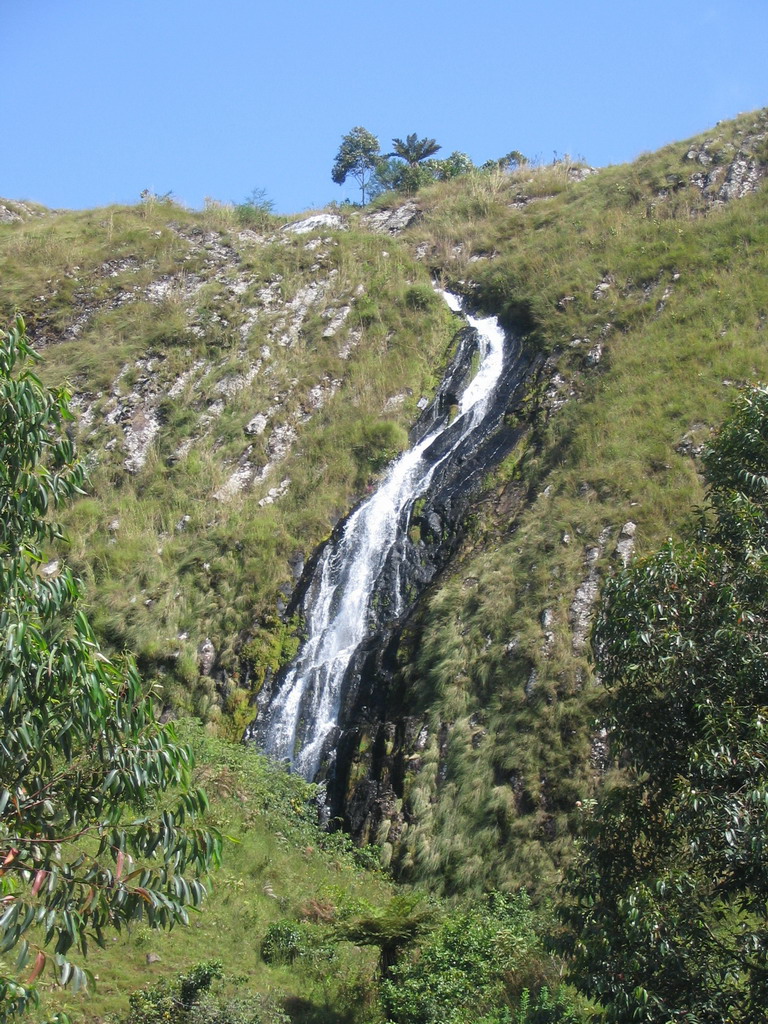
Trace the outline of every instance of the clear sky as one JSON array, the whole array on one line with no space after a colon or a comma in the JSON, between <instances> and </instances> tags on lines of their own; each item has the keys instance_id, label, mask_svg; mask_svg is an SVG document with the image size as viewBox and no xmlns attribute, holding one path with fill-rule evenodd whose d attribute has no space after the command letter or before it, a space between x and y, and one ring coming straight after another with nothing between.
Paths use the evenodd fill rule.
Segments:
<instances>
[{"instance_id":1,"label":"clear sky","mask_svg":"<svg viewBox=\"0 0 768 1024\"><path fill-rule=\"evenodd\" d=\"M0 195L74 208L135 201L145 187L198 208L206 197L241 202L254 188L265 189L279 212L294 212L356 195L353 181L339 188L330 181L330 170L343 133L360 124L377 134L386 152L393 137L412 133L437 138L445 154L460 149L478 163L516 149L545 161L568 152L595 165L624 162L673 140L688 137L738 113L768 105L768 0L405 0L43 0L0 0L1 67L0 122L4 141L0 163Z\"/></svg>"}]
</instances>

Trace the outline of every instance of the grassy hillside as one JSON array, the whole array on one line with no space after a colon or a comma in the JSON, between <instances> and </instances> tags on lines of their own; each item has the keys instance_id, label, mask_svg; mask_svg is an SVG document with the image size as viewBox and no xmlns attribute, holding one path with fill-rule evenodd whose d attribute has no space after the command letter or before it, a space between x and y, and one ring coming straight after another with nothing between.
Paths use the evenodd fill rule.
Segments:
<instances>
[{"instance_id":1,"label":"grassy hillside","mask_svg":"<svg viewBox=\"0 0 768 1024\"><path fill-rule=\"evenodd\" d=\"M208 880L210 895L188 925L157 933L140 922L99 949L92 945L87 965L96 980L89 990L73 993L42 981L41 1003L33 1018L42 1021L63 1010L73 1021L160 1024L170 1018L190 1024L233 1020L248 1024L384 1024L385 1019L403 1023L429 1018L459 1024L469 1011L491 1024L517 1020L522 1024L534 1024L536 1007L552 1004L577 1013L580 1001L561 985L561 963L545 950L542 934L553 927L548 915L534 912L526 895L442 902L398 886L377 867L374 850L358 851L343 833L327 834L315 822L312 787L279 769L250 748L215 739L200 724L189 720L179 723L180 734L195 752L197 782L204 784L212 801L204 824L220 829L225 838L222 867ZM221 973L198 1012L187 1013L178 1002L178 979L208 964ZM394 980L382 979L378 945L368 937L402 931ZM562 1018L573 1024L582 1016ZM534 1017L521 1008L530 1004Z\"/></svg>"},{"instance_id":2,"label":"grassy hillside","mask_svg":"<svg viewBox=\"0 0 768 1024\"><path fill-rule=\"evenodd\" d=\"M633 550L649 551L679 528L703 495L696 455L724 416L739 384L768 376L765 328L768 311L768 207L762 181L767 169L768 116L762 112L719 127L712 133L585 177L567 163L510 175L478 175L422 195L423 217L406 236L434 272L463 283L485 309L496 311L534 347L549 354L545 372L531 386L527 408L509 412L530 422L527 439L488 482L487 495L476 509L462 553L425 601L400 650L406 709L428 730L429 742L401 750L406 776L394 820L383 820L375 833L379 842L392 841L394 862L405 875L450 890L525 883L538 888L557 877L585 801L610 763L606 743L596 726L601 694L591 671L588 643L590 616L602 579Z\"/></svg>"},{"instance_id":3,"label":"grassy hillside","mask_svg":"<svg viewBox=\"0 0 768 1024\"><path fill-rule=\"evenodd\" d=\"M193 711L204 720L227 719L227 733L238 738L252 713L244 701L294 641L277 620L278 603L287 598L302 563L391 457L404 446L419 398L434 388L456 332L450 315L431 290L428 273L398 240L353 229L290 234L266 216L254 231L249 211L213 206L200 215L151 199L136 207L72 213L43 212L0 226L1 315L24 311L31 336L44 350L43 375L50 381L70 380L79 410L79 438L90 468L90 494L70 510L68 559L87 583L94 625L109 645L134 651L147 677L158 679L169 703ZM212 674L227 681L215 691Z\"/></svg>"},{"instance_id":4,"label":"grassy hillside","mask_svg":"<svg viewBox=\"0 0 768 1024\"><path fill-rule=\"evenodd\" d=\"M703 494L696 457L741 381L768 378L766 345L768 218L763 180L768 168L768 116L759 111L624 166L591 172L568 161L506 173L487 169L422 190L415 199L416 218L398 236L373 232L368 211L349 210L301 235L259 212L214 205L196 214L150 196L137 206L73 213L6 205L17 219L0 223L1 313L6 320L19 307L43 349L45 377L71 380L80 412L79 435L91 468L91 492L70 510L68 558L87 582L94 624L112 647L134 649L146 676L160 682L167 704L190 710L234 738L251 716L252 691L295 649L297 625L279 617L305 559L405 442L421 396L431 394L452 349L456 325L430 288L434 276L469 295L482 310L495 313L545 360L509 420L526 427L522 443L492 475L468 522L460 555L424 599L401 644L397 715L411 715L420 747L401 746L388 815L373 821L370 830L401 875L450 891L552 883L568 855L583 803L611 763L597 725L601 691L590 670L589 621L602 581L621 560L675 533ZM403 201L386 197L375 205L381 217Z\"/></svg>"},{"instance_id":5,"label":"grassy hillside","mask_svg":"<svg viewBox=\"0 0 768 1024\"><path fill-rule=\"evenodd\" d=\"M311 787L275 768L251 750L209 738L201 728L190 722L181 731L197 755L199 781L206 786L212 803L207 823L219 827L226 838L222 868L210 879L212 893L187 927L178 926L169 933L154 932L142 923L109 942L104 950L93 948L87 964L97 979L93 991L75 994L43 986L42 1020L61 1008L78 1019L101 1020L105 1014L126 1013L128 994L215 958L222 961L226 973L221 993L261 993L276 1005L292 1005L296 1021L336 1021L354 1005L354 1019L362 1019L375 996L375 952L345 944L329 945L330 924L387 904L393 886L384 876L357 864L343 836L327 836L316 827L309 799ZM266 961L262 955L264 939L277 931L294 929L304 944L304 955L294 962Z\"/></svg>"}]
</instances>

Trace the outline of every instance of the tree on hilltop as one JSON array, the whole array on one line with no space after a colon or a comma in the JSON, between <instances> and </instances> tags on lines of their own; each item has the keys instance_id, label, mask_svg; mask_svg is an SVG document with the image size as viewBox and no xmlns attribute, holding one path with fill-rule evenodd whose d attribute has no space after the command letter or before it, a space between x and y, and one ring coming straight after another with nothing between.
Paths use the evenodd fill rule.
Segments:
<instances>
[{"instance_id":1,"label":"tree on hilltop","mask_svg":"<svg viewBox=\"0 0 768 1024\"><path fill-rule=\"evenodd\" d=\"M24 1010L35 997L33 984L48 965L57 983L83 987L87 974L70 961L71 950L86 954L90 940L102 946L106 934L139 917L155 928L187 921L187 907L199 905L206 891L197 876L219 860L219 836L190 822L207 807L205 795L191 786L191 754L177 739L172 726L160 724L131 659L112 662L101 653L88 621L79 609L80 586L66 567L44 562L47 548L62 535L48 514L82 489L84 476L64 427L72 418L65 389L46 389L30 367L36 360L21 319L0 342L0 958L14 950L16 971L9 972L0 963L0 1021Z\"/></svg>"},{"instance_id":2,"label":"tree on hilltop","mask_svg":"<svg viewBox=\"0 0 768 1024\"><path fill-rule=\"evenodd\" d=\"M365 206L366 190L381 157L379 141L374 135L359 125L342 137L342 142L332 169L332 180L337 184L342 185L350 175L356 180L361 190L361 202Z\"/></svg>"},{"instance_id":3,"label":"tree on hilltop","mask_svg":"<svg viewBox=\"0 0 768 1024\"><path fill-rule=\"evenodd\" d=\"M386 157L398 157L406 161L409 166L413 167L432 156L442 148L437 144L435 139L425 138L419 139L415 132L407 136L405 140L397 138L392 139L393 151Z\"/></svg>"}]
</instances>

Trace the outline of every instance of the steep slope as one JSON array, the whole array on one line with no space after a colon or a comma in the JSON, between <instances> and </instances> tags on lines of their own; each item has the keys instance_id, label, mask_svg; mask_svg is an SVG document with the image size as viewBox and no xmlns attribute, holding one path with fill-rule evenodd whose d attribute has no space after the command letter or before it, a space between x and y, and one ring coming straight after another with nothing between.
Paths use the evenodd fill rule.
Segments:
<instances>
[{"instance_id":1,"label":"steep slope","mask_svg":"<svg viewBox=\"0 0 768 1024\"><path fill-rule=\"evenodd\" d=\"M401 671L391 688L384 725L362 720L342 802L359 832L384 843L401 873L452 889L489 885L543 884L556 877L578 825L581 805L610 764L606 741L596 728L601 692L592 675L587 642L592 610L606 572L674 531L702 494L696 456L723 417L738 382L765 377L768 369L766 342L768 212L764 188L768 119L764 112L721 126L711 134L585 177L566 163L512 177L490 176L422 196L423 217L407 234L419 254L450 281L461 281L482 307L501 314L547 362L509 418L527 423L527 435L488 481L484 499L477 505L459 556L403 633L397 655Z\"/></svg>"},{"instance_id":2,"label":"steep slope","mask_svg":"<svg viewBox=\"0 0 768 1024\"><path fill-rule=\"evenodd\" d=\"M477 172L372 210L327 214L291 225L214 205L197 215L150 196L138 207L62 214L5 201L0 230L3 316L20 307L45 354L44 375L74 382L81 442L91 465L92 492L71 510L69 558L88 582L97 629L115 646L131 646L169 705L187 707L236 737L252 716L253 695L295 651L301 627L288 603L306 562L401 447L457 346L456 325L430 287L437 277L520 337L527 369L511 394L493 452L471 472L474 490L435 536L425 506L415 507L408 542L424 557L452 558L406 622L400 622L368 660L359 700L347 710L348 739L332 787L332 808L360 838L376 841L401 875L447 888L546 884L557 876L579 822L579 808L610 763L605 738L595 732L600 696L587 656L590 619L603 577L613 566L672 532L702 493L695 459L740 381L768 376L766 348L768 217L762 184L768 159L768 120L757 112L624 166L596 172L564 161L545 167Z\"/></svg>"},{"instance_id":3,"label":"steep slope","mask_svg":"<svg viewBox=\"0 0 768 1024\"><path fill-rule=\"evenodd\" d=\"M148 675L160 681L170 704L190 707L204 718L227 716L234 736L251 716L245 697L293 641L277 614L305 560L379 469L408 442L405 426L415 419L422 394L432 392L455 333L450 314L432 292L427 270L414 262L395 238L354 230L338 216L305 220L290 231L268 220L260 233L239 224L237 211L214 206L200 216L151 199L136 207L79 213L44 213L2 226L3 315L24 310L31 335L45 354L43 372L49 380L71 379L81 442L90 464L92 491L71 511L69 557L89 585L96 628L116 647L130 647Z\"/></svg>"}]
</instances>

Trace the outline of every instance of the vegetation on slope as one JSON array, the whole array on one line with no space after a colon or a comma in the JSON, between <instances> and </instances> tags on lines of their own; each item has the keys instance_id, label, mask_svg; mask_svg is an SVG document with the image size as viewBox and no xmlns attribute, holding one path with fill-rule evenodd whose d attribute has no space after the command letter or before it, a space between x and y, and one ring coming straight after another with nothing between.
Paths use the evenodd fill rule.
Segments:
<instances>
[{"instance_id":1,"label":"vegetation on slope","mask_svg":"<svg viewBox=\"0 0 768 1024\"><path fill-rule=\"evenodd\" d=\"M768 376L766 347L768 219L763 188L768 154L766 114L758 112L623 167L590 174L566 161L507 174L491 169L427 188L418 195L419 217L399 239L373 235L357 213L300 236L280 231L266 210L243 212L213 205L196 215L150 196L140 207L60 214L19 207L19 222L0 225L3 316L24 307L45 347L48 378L72 377L79 399L94 491L71 509L69 559L87 581L98 631L115 647L134 646L148 677L159 680L166 700L237 736L249 714L250 689L294 650L300 624L283 622L278 612L302 561L402 444L422 393L431 390L451 345L452 322L429 288L433 273L461 288L544 356L523 407L508 412L528 427L518 449L489 477L455 565L432 590L405 634L400 654L403 711L418 723L419 751L402 750L403 782L392 817L377 830L402 876L452 893L528 887L541 898L569 858L598 779L611 781L613 758L601 729L604 698L588 658L590 618L602 581L632 553L655 548L703 497L698 457L738 383ZM239 839L200 927L172 933L160 948L162 970L188 972L216 946L228 964L221 999L236 986L281 992L275 1011L297 1020L445 1020L448 1013L483 1012L489 1022L569 1021L576 1012L527 924L522 897L452 910L389 970L382 1006L361 994L372 985L376 954L340 942L344 935L390 935L392 904L388 882L354 875L341 837L323 836L304 820L305 786L196 727L191 734L215 800L211 820ZM124 1010L124 991L146 979L149 936L140 929L94 965L103 983L100 1009ZM747 901L713 944L754 936L756 916ZM463 949L461 969L446 951Z\"/></svg>"},{"instance_id":2,"label":"vegetation on slope","mask_svg":"<svg viewBox=\"0 0 768 1024\"><path fill-rule=\"evenodd\" d=\"M572 872L563 917L573 926L574 973L582 987L604 1003L609 1020L665 1024L670 1020L761 1022L768 1004L768 863L768 770L766 613L768 596L768 391L755 387L742 393L735 413L705 455L708 507L699 513L683 543L668 544L656 554L637 561L610 582L595 632L595 657L608 693L608 722L627 771L623 784L608 791L590 814L581 855Z\"/></svg>"},{"instance_id":3,"label":"vegetation on slope","mask_svg":"<svg viewBox=\"0 0 768 1024\"><path fill-rule=\"evenodd\" d=\"M482 1004L487 1024L539 1024L548 1020L566 1023L582 1019L579 1000L561 985L561 964L544 950L542 936L552 922L533 912L525 895L447 904L398 888L375 865L375 857L356 849L344 834L324 832L316 826L311 787L268 761L252 749L211 737L197 722L179 722L179 732L195 753L197 778L210 795L207 825L219 828L225 836L222 866L211 879L212 892L203 909L188 925L160 935L140 923L102 950L92 950L88 963L97 980L90 992L75 993L43 985L41 1013L64 1010L74 1019L96 1022L107 1016L124 1024L162 1024L166 1012L190 1024L233 1019L246 1024L412 1024L413 1020L460 1021ZM187 1014L180 998L178 977L197 978L210 974L210 996L197 995ZM381 987L379 948L394 934L411 936L396 942L397 955L390 963L391 984ZM545 1016L542 1009L551 1005L564 1015ZM409 930L411 918L421 920L418 930Z\"/></svg>"},{"instance_id":4,"label":"vegetation on slope","mask_svg":"<svg viewBox=\"0 0 768 1024\"><path fill-rule=\"evenodd\" d=\"M405 429L415 418L418 398L434 388L454 334L450 315L432 292L426 269L413 262L399 241L356 230L290 234L262 213L261 235L239 224L252 213L214 206L196 215L165 202L149 200L134 208L38 215L0 228L0 269L4 282L2 314L27 310L32 338L45 346L45 378L71 380L81 412L81 443L89 464L90 494L74 505L65 524L71 541L65 557L86 584L95 629L114 650L131 649L145 675L157 682L167 704L193 711L204 720L221 720L227 734L239 738L251 712L252 690L296 643L278 620L277 607L290 592L303 561L408 438Z\"/></svg>"},{"instance_id":5,"label":"vegetation on slope","mask_svg":"<svg viewBox=\"0 0 768 1024\"><path fill-rule=\"evenodd\" d=\"M24 1011L36 994L32 983L46 970L57 984L80 987L86 979L72 954L87 952L89 942L104 945L110 932L142 918L157 929L188 920L187 908L199 906L207 890L198 878L218 862L220 838L193 821L208 807L203 793L191 784L189 750L179 743L171 725L157 722L154 703L130 660L113 664L102 654L79 604L80 588L68 570L40 571L42 549L61 534L49 515L80 489L84 477L63 427L70 418L65 390L44 388L32 369L33 355L21 319L0 342L0 905L0 954L14 953L19 980L0 963L0 1021Z\"/></svg>"},{"instance_id":6,"label":"vegetation on slope","mask_svg":"<svg viewBox=\"0 0 768 1024\"><path fill-rule=\"evenodd\" d=\"M764 336L768 304L768 206L760 183L766 171L766 114L759 113L719 127L715 133L586 177L566 163L505 175L475 175L422 194L423 216L408 232L412 242L447 280L465 280L478 301L524 333L526 343L550 354L539 384L532 382L528 409L511 411L530 419L528 438L488 482L487 498L477 508L462 555L427 600L401 646L401 664L408 712L423 720L430 742L407 756L402 813L393 824L394 864L405 875L451 890L529 884L538 889L556 879L580 822L582 805L612 762L597 723L602 692L593 679L588 640L590 612L602 580L632 549L647 550L678 531L690 507L703 500L697 454L725 413L736 384L768 375L768 351Z\"/></svg>"},{"instance_id":7,"label":"vegetation on slope","mask_svg":"<svg viewBox=\"0 0 768 1024\"><path fill-rule=\"evenodd\" d=\"M546 357L522 407L508 414L528 426L523 442L496 472L469 522L462 554L410 624L401 649L403 709L426 728L424 749L403 751L404 779L393 816L377 830L404 876L451 889L545 885L558 876L581 818L580 805L610 764L606 744L595 731L602 691L594 684L588 652L589 617L602 580L632 547L647 550L677 531L686 509L703 497L696 458L738 382L767 376L763 327L767 309L766 120L759 112L621 167L591 173L565 159L547 167L492 168L426 187L415 200L419 216L398 238L370 233L364 214L346 210L343 221L300 235L284 231L261 209L256 227L244 227L244 212L214 205L197 215L151 197L138 207L79 213L24 212L21 222L0 225L4 314L20 305L47 346L46 374L71 377L80 397L94 490L71 509L69 559L86 580L97 630L116 648L134 648L146 674L159 682L168 703L195 711L235 737L251 714L252 690L294 650L300 623L283 623L279 612L305 559L401 444L420 397L432 389L450 348L453 324L430 290L433 274L463 290Z\"/></svg>"}]
</instances>

